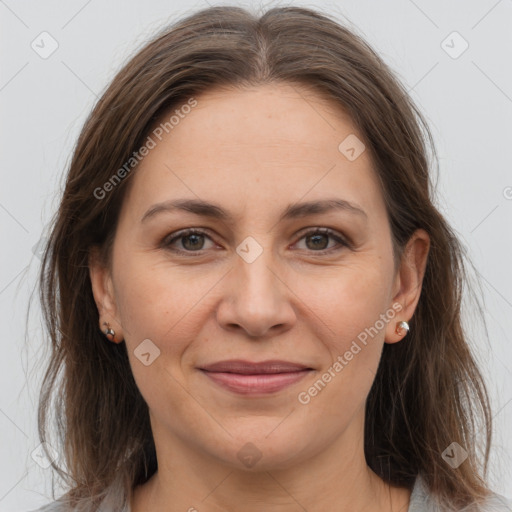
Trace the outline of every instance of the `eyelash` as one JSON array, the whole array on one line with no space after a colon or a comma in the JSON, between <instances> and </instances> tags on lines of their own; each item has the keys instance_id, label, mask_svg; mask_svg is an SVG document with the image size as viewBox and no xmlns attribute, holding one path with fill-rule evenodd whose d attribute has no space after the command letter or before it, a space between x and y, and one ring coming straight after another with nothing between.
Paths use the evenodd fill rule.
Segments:
<instances>
[{"instance_id":1,"label":"eyelash","mask_svg":"<svg viewBox=\"0 0 512 512\"><path fill-rule=\"evenodd\" d=\"M178 254L194 255L201 256L208 249L203 249L194 251L172 248L171 244L178 240L194 234L203 235L211 239L207 232L198 228L191 228L175 233L177 234L167 236L162 240L161 247ZM329 228L314 228L302 234L298 241L299 241L308 236L320 234L327 235L340 244L340 247L321 250L317 251L311 250L310 252L320 255L328 254L342 249L343 248L351 248L351 244L346 240L339 236L336 231Z\"/></svg>"}]
</instances>

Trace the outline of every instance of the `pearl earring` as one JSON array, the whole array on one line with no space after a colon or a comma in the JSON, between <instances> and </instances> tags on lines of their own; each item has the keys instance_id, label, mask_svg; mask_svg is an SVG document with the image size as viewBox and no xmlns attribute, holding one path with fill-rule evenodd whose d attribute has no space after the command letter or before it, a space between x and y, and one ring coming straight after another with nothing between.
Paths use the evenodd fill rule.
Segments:
<instances>
[{"instance_id":1,"label":"pearl earring","mask_svg":"<svg viewBox=\"0 0 512 512\"><path fill-rule=\"evenodd\" d=\"M115 341L115 332L110 326L108 323L104 322L103 325L107 328L103 331L106 337L111 341Z\"/></svg>"},{"instance_id":2,"label":"pearl earring","mask_svg":"<svg viewBox=\"0 0 512 512\"><path fill-rule=\"evenodd\" d=\"M407 334L410 328L408 323L405 321L401 321L397 323L396 328L396 334L401 335L403 334Z\"/></svg>"}]
</instances>

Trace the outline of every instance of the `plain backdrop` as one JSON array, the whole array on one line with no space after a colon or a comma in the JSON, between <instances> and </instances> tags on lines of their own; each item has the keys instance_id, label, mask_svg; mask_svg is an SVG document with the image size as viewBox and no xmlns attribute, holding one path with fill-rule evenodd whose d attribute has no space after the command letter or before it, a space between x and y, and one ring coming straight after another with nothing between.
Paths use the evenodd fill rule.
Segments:
<instances>
[{"instance_id":1,"label":"plain backdrop","mask_svg":"<svg viewBox=\"0 0 512 512\"><path fill-rule=\"evenodd\" d=\"M0 179L0 307L3 355L0 359L0 511L28 511L50 501L51 469L45 469L39 454L36 418L37 397L47 352L43 343L37 296L28 325L26 315L29 297L35 285L38 268L38 243L57 206L65 170L85 117L123 62L162 26L216 1L115 0L26 1L0 0L1 65L0 70L1 148ZM253 8L286 5L319 7L364 36L398 75L431 125L440 159L438 206L459 233L479 274L489 336L489 344L471 312L467 314L472 330L473 348L487 380L491 395L495 425L490 477L494 490L512 498L512 335L512 231L512 0L453 1L395 0L384 2L365 0L342 0L338 2L236 3Z\"/></svg>"}]
</instances>

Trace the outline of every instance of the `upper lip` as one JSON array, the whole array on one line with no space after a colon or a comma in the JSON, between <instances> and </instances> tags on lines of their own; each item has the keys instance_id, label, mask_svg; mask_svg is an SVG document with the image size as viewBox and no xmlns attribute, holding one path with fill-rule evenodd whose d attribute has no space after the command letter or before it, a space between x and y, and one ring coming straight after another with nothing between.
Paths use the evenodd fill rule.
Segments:
<instances>
[{"instance_id":1,"label":"upper lip","mask_svg":"<svg viewBox=\"0 0 512 512\"><path fill-rule=\"evenodd\" d=\"M258 362L254 362L241 360L226 360L200 367L201 370L212 372L219 372L243 374L263 374L284 373L295 372L311 368L302 364L279 360L270 360Z\"/></svg>"}]
</instances>

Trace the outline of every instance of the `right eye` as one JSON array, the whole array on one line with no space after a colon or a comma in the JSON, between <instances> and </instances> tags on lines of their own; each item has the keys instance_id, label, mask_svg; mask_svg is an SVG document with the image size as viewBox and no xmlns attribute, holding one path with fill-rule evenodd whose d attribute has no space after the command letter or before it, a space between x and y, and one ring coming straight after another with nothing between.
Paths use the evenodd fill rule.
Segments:
<instances>
[{"instance_id":1,"label":"right eye","mask_svg":"<svg viewBox=\"0 0 512 512\"><path fill-rule=\"evenodd\" d=\"M162 247L171 251L183 254L184 253L198 253L202 254L204 247L205 238L212 240L203 230L193 228L188 229L173 233L165 238L162 242ZM174 244L180 241L181 248L172 247Z\"/></svg>"}]
</instances>

